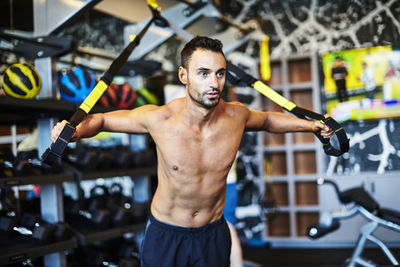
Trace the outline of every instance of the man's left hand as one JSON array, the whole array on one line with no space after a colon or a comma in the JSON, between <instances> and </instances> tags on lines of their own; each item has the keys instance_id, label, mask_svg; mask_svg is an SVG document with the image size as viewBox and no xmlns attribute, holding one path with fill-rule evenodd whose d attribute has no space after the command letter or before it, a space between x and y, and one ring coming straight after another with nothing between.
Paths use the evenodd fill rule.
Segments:
<instances>
[{"instance_id":1,"label":"man's left hand","mask_svg":"<svg viewBox=\"0 0 400 267\"><path fill-rule=\"evenodd\" d=\"M334 131L327 125L317 120L312 122L312 131L315 133L320 135L324 138L329 138L333 135Z\"/></svg>"}]
</instances>

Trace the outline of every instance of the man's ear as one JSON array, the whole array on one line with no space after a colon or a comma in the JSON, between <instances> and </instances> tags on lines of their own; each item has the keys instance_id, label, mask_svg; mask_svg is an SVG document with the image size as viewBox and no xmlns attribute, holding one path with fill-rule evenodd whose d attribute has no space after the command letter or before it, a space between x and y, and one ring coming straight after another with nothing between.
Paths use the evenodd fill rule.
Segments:
<instances>
[{"instance_id":1,"label":"man's ear","mask_svg":"<svg viewBox=\"0 0 400 267\"><path fill-rule=\"evenodd\" d=\"M182 83L182 84L186 85L187 83L187 78L188 80L187 75L188 75L187 71L184 67L180 66L178 71L178 75L179 79Z\"/></svg>"}]
</instances>

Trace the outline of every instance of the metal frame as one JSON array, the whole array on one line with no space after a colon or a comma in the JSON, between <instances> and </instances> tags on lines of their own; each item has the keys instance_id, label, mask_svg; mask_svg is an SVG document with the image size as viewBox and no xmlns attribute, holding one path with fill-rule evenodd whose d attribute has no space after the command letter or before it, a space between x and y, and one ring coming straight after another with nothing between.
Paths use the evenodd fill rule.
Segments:
<instances>
[{"instance_id":1,"label":"metal frame","mask_svg":"<svg viewBox=\"0 0 400 267\"><path fill-rule=\"evenodd\" d=\"M358 264L367 267L372 267L376 266L376 264L363 258L362 257L362 253L368 241L372 242L379 246L382 251L390 261L393 264L398 266L399 262L390 251L387 245L375 236L374 237L373 232L379 227L384 227L391 230L395 231L400 232L400 225L394 223L383 219L373 214L361 206L357 205L352 205L350 208L338 211L328 212L323 213L319 220L319 224L327 226L330 226L334 220L341 219L347 219L355 216L358 214L362 215L369 221L361 227L360 233L352 256L348 267L353 267Z\"/></svg>"},{"instance_id":2,"label":"metal frame","mask_svg":"<svg viewBox=\"0 0 400 267\"><path fill-rule=\"evenodd\" d=\"M211 3L201 7L193 13L187 14L188 5L183 3L179 3L174 6L160 13L162 16L166 18L169 22L177 27L182 29L202 17L221 17L220 13L215 8ZM132 60L140 59L166 41L176 33L169 27L161 27L152 25L147 33L143 38L140 45L136 49L135 53L131 55L129 59ZM228 53L231 52L249 39L249 35L244 35L242 30L233 26L221 33L213 35L213 38L219 39L224 45L224 53ZM137 24L125 27L124 32L124 39L125 43L129 43L129 36L137 33L150 19L150 18Z\"/></svg>"}]
</instances>

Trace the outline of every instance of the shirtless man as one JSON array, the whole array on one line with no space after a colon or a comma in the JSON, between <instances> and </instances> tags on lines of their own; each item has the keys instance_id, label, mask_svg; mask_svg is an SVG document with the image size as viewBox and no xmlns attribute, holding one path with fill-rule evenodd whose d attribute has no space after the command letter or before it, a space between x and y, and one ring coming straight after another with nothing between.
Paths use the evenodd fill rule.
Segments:
<instances>
[{"instance_id":1,"label":"shirtless man","mask_svg":"<svg viewBox=\"0 0 400 267\"><path fill-rule=\"evenodd\" d=\"M225 81L226 62L220 41L206 37L194 37L184 48L181 53L181 65L178 73L180 81L186 86L187 93L185 97L174 100L163 106L146 105L132 110L122 110L101 114L88 115L83 122L79 124L73 138L91 137L101 131L123 132L132 134L137 133L149 133L156 143L158 164L158 185L151 204L151 214L148 221L142 246L142 266L229 266L229 261L231 241L228 227L223 216L226 187L226 177L234 161L244 131L266 131L278 133L297 131L306 131L320 134L325 137L330 137L333 133L330 128L318 121L302 120L281 112L264 112L252 110L237 102L224 102L221 97ZM67 121L62 121L55 126L51 134L54 141Z\"/></svg>"}]
</instances>

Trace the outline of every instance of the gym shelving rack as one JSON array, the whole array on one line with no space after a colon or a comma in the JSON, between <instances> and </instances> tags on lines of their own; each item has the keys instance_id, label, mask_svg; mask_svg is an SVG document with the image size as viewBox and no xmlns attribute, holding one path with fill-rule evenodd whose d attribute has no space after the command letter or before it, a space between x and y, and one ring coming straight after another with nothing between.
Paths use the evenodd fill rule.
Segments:
<instances>
[{"instance_id":1,"label":"gym shelving rack","mask_svg":"<svg viewBox=\"0 0 400 267\"><path fill-rule=\"evenodd\" d=\"M318 196L318 188L316 180L324 174L325 157L322 146L312 133L294 133L278 134L264 133L264 171L267 182L266 186L275 198L275 213L267 215L266 234L266 240L280 246L310 243L306 235L306 227L319 218L320 208ZM267 83L272 88L301 107L321 113L319 87L317 54L303 54L271 59L271 78ZM263 110L284 111L281 107L263 97Z\"/></svg>"},{"instance_id":2,"label":"gym shelving rack","mask_svg":"<svg viewBox=\"0 0 400 267\"><path fill-rule=\"evenodd\" d=\"M39 119L49 119L54 117L68 119L76 110L79 106L79 104L64 100L48 99L32 99L28 100L9 97L0 97L0 111L2 115L0 118L0 124L27 124L31 125ZM111 111L111 109L95 106L92 111L92 113Z\"/></svg>"},{"instance_id":3,"label":"gym shelving rack","mask_svg":"<svg viewBox=\"0 0 400 267\"><path fill-rule=\"evenodd\" d=\"M64 101L56 100L56 93L52 82L54 65L51 58L37 58L34 63L42 79L42 88L35 100L25 100L6 98L0 98L0 124L25 124L37 126L38 132L38 156L42 155L51 143L51 131L56 121L69 118L77 109L77 105ZM31 242L24 245L14 245L1 246L0 253L0 265L44 255L44 266L67 267L67 257L63 251L82 245L83 246L95 242L120 237L125 233L133 233L144 228L144 223L125 227L109 229L89 234L78 233L77 237L69 241L42 246L35 245ZM71 174L61 175L55 174L53 175L34 176L22 178L6 178L1 182L6 185L41 184L40 206L42 219L50 223L64 222L64 215L62 182L74 181L75 177ZM61 1L49 1L33 0L33 17L34 29L33 36L47 36L76 15L86 7L98 0L93 0L83 3L81 8L72 8ZM125 175L132 176L148 176L156 172L151 169L135 169L122 171L94 173L84 173L78 180L85 180ZM91 112L100 112L96 108Z\"/></svg>"},{"instance_id":4,"label":"gym shelving rack","mask_svg":"<svg viewBox=\"0 0 400 267\"><path fill-rule=\"evenodd\" d=\"M12 240L14 241L0 239L0 265L6 265L21 261L51 254L57 254L63 251L98 242L109 240L123 236L126 233L133 233L141 231L145 228L145 223L141 222L136 224L87 233L76 231L74 237L70 240L62 241L44 245L33 244L32 239L21 237ZM2 115L0 121L1 125L22 124L31 125L35 123L37 119L47 119L53 116L67 117L75 111L75 104L60 100L45 99L33 100L24 100L7 97L0 97L0 112ZM76 179L75 174L66 172L66 173L26 176L18 177L0 177L0 187L19 186L38 184L45 186L51 185L60 187L63 182L74 182ZM83 172L79 180L94 180L98 178L108 178L126 176L134 177L137 176L148 176L156 174L156 168L152 167L145 168L115 169ZM92 111L97 112L103 112L108 110L101 107L97 107ZM64 260L60 260L60 266L63 266ZM50 262L48 266L57 266ZM64 212L59 210L57 212Z\"/></svg>"}]
</instances>

